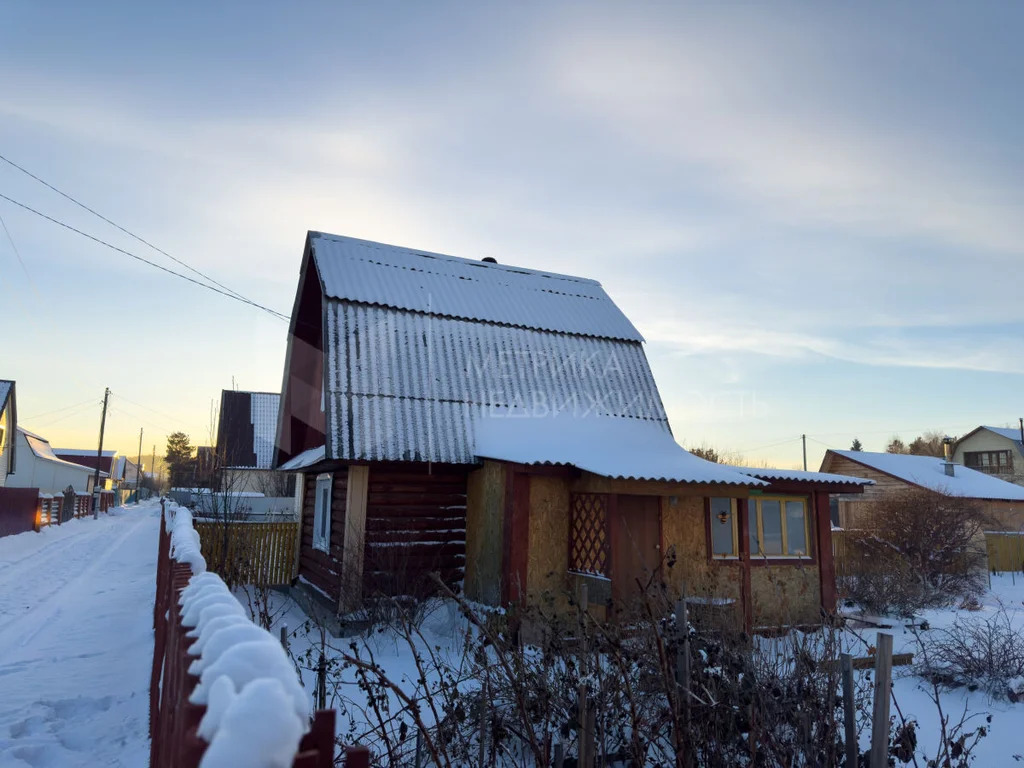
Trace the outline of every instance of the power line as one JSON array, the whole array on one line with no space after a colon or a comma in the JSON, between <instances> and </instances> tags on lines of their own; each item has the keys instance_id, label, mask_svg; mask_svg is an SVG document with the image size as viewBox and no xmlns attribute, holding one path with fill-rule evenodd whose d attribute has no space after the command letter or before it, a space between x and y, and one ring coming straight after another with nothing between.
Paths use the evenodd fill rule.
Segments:
<instances>
[{"instance_id":1,"label":"power line","mask_svg":"<svg viewBox=\"0 0 1024 768\"><path fill-rule=\"evenodd\" d=\"M88 404L92 404L96 401L92 398L72 405L65 406L41 413L22 417L21 418L29 420L43 417L55 413L57 413Z\"/></svg>"},{"instance_id":2,"label":"power line","mask_svg":"<svg viewBox=\"0 0 1024 768\"><path fill-rule=\"evenodd\" d=\"M183 261L175 257L146 240L114 222L110 219L66 193L1 154L0 159L61 196L132 238L188 269L238 298L245 299L242 295L231 289Z\"/></svg>"},{"instance_id":3,"label":"power line","mask_svg":"<svg viewBox=\"0 0 1024 768\"><path fill-rule=\"evenodd\" d=\"M289 317L253 301L199 281L181 273L177 272L80 230L72 226L39 211L27 205L0 193L0 198L5 200L49 221L95 242L167 273L224 296L265 311L281 320L290 321Z\"/></svg>"},{"instance_id":4,"label":"power line","mask_svg":"<svg viewBox=\"0 0 1024 768\"><path fill-rule=\"evenodd\" d=\"M116 392L111 392L117 397L126 402L154 413L164 418L166 418L172 421L177 421L179 417L175 417L129 399L121 394Z\"/></svg>"}]
</instances>

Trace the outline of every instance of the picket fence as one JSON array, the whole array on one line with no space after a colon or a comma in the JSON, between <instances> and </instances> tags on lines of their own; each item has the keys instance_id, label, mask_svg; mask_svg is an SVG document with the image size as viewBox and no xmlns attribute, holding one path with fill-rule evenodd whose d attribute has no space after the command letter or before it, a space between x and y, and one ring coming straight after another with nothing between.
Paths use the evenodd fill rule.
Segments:
<instances>
[{"instance_id":1,"label":"picket fence","mask_svg":"<svg viewBox=\"0 0 1024 768\"><path fill-rule=\"evenodd\" d=\"M294 575L297 549L298 524L294 521L278 522L253 522L241 521L219 522L195 520L195 527L200 535L202 554L209 567L229 583L267 587L289 584Z\"/></svg>"}]
</instances>

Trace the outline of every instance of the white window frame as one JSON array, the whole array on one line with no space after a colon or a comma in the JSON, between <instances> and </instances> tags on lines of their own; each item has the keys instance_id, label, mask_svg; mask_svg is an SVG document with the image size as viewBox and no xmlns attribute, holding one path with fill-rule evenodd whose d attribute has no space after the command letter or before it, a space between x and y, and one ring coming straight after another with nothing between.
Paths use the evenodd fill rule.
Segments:
<instances>
[{"instance_id":1,"label":"white window frame","mask_svg":"<svg viewBox=\"0 0 1024 768\"><path fill-rule=\"evenodd\" d=\"M312 547L325 553L330 553L331 513L331 506L333 491L333 476L329 474L321 474L316 478L314 505L313 536ZM326 498L323 494L326 489Z\"/></svg>"}]
</instances>

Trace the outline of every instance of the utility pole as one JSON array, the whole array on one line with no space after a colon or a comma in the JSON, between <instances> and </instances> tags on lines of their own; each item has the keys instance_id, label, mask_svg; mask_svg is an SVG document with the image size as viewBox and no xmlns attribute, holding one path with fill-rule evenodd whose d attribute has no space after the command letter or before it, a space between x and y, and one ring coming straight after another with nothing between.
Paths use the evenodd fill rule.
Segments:
<instances>
[{"instance_id":1,"label":"utility pole","mask_svg":"<svg viewBox=\"0 0 1024 768\"><path fill-rule=\"evenodd\" d=\"M151 474L154 482L154 486L159 493L159 483L157 480L155 458L155 453L156 447L154 443L152 453Z\"/></svg>"},{"instance_id":2,"label":"utility pole","mask_svg":"<svg viewBox=\"0 0 1024 768\"><path fill-rule=\"evenodd\" d=\"M1024 442L1024 417L1020 417L1020 426L1021 438L1023 444Z\"/></svg>"},{"instance_id":3,"label":"utility pole","mask_svg":"<svg viewBox=\"0 0 1024 768\"><path fill-rule=\"evenodd\" d=\"M100 465L102 458L102 454L105 426L105 421L110 391L108 386L105 390L101 420L98 449L97 454L97 461L95 469L93 491L94 519L98 519L99 505L99 495L97 489L99 485Z\"/></svg>"},{"instance_id":4,"label":"utility pole","mask_svg":"<svg viewBox=\"0 0 1024 768\"><path fill-rule=\"evenodd\" d=\"M142 469L142 464L141 460L142 452L142 448L143 428L140 427L140 433L138 454L138 458L136 484L136 504L140 503L141 499L140 494L140 485Z\"/></svg>"},{"instance_id":5,"label":"utility pole","mask_svg":"<svg viewBox=\"0 0 1024 768\"><path fill-rule=\"evenodd\" d=\"M806 438L806 434L802 434L803 460L803 470L807 472L807 453Z\"/></svg>"}]
</instances>

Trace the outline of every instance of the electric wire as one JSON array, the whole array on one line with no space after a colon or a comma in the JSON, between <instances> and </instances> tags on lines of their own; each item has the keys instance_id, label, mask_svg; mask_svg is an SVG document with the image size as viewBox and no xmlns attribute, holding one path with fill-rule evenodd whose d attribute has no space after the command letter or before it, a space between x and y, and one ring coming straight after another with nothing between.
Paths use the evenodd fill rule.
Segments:
<instances>
[{"instance_id":1,"label":"electric wire","mask_svg":"<svg viewBox=\"0 0 1024 768\"><path fill-rule=\"evenodd\" d=\"M116 229L202 277L211 283L227 291L236 297L244 299L242 295L185 262L181 260L118 224L102 214L51 184L15 162L0 154L0 159L4 162L38 182L81 208L97 217Z\"/></svg>"},{"instance_id":2,"label":"electric wire","mask_svg":"<svg viewBox=\"0 0 1024 768\"><path fill-rule=\"evenodd\" d=\"M26 415L19 418L29 420L43 417L52 414L57 413L84 405L98 402L93 398L88 398L90 399L78 403L54 409L44 412L27 416Z\"/></svg>"},{"instance_id":3,"label":"electric wire","mask_svg":"<svg viewBox=\"0 0 1024 768\"><path fill-rule=\"evenodd\" d=\"M152 261L85 232L75 227L50 216L12 198L0 193L0 198L36 215L97 243L162 271L219 294L264 311L281 320L288 322L290 318L285 315L251 300L200 281Z\"/></svg>"}]
</instances>

